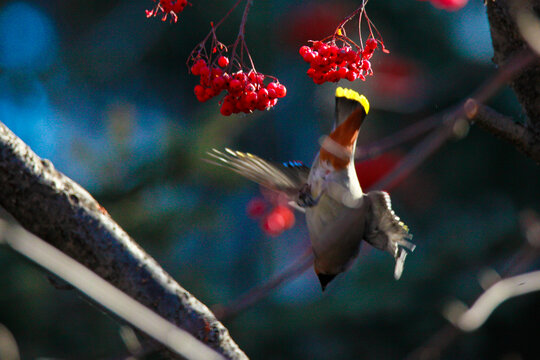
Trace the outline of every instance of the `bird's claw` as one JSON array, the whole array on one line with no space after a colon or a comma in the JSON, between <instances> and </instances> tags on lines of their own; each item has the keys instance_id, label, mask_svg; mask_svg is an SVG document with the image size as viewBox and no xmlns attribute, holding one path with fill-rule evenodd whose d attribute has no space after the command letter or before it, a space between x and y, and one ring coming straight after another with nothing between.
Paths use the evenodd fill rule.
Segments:
<instances>
[{"instance_id":1,"label":"bird's claw","mask_svg":"<svg viewBox=\"0 0 540 360\"><path fill-rule=\"evenodd\" d=\"M316 206L320 198L320 195L317 199L313 198L310 185L306 183L302 187L299 192L297 203L301 208L311 207Z\"/></svg>"}]
</instances>

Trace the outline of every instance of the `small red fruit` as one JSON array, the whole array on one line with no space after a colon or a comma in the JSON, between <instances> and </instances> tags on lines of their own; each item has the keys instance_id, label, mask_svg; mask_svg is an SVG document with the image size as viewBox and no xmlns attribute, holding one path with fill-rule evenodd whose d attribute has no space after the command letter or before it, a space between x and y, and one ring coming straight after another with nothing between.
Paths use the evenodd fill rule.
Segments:
<instances>
[{"instance_id":1,"label":"small red fruit","mask_svg":"<svg viewBox=\"0 0 540 360\"><path fill-rule=\"evenodd\" d=\"M234 105L232 103L228 101L224 101L221 106L220 111L221 114L225 116L229 116L233 113L234 109Z\"/></svg>"},{"instance_id":2,"label":"small red fruit","mask_svg":"<svg viewBox=\"0 0 540 360\"><path fill-rule=\"evenodd\" d=\"M278 84L275 89L276 95L278 98L282 98L286 96L287 91L285 86L281 84Z\"/></svg>"},{"instance_id":3,"label":"small red fruit","mask_svg":"<svg viewBox=\"0 0 540 360\"><path fill-rule=\"evenodd\" d=\"M218 65L223 68L227 66L229 64L229 60L228 58L224 56L220 56L218 59Z\"/></svg>"}]
</instances>

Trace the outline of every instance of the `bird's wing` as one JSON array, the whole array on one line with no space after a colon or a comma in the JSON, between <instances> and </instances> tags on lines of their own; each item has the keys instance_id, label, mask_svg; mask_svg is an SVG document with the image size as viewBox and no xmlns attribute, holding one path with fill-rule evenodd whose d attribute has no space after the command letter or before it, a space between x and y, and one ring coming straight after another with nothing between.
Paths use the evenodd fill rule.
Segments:
<instances>
[{"instance_id":1,"label":"bird's wing","mask_svg":"<svg viewBox=\"0 0 540 360\"><path fill-rule=\"evenodd\" d=\"M395 259L396 263L394 273L396 280L400 278L402 273L405 259L408 254L406 250L413 252L416 246L407 240L412 238L412 234L410 234L408 228L392 210L390 197L388 193L381 191L371 191L367 195L371 202L371 210L364 239L373 246L378 249L389 252Z\"/></svg>"},{"instance_id":2,"label":"bird's wing","mask_svg":"<svg viewBox=\"0 0 540 360\"><path fill-rule=\"evenodd\" d=\"M297 161L290 161L282 164L266 161L255 155L231 150L226 148L223 152L213 148L208 154L214 161L209 162L219 166L225 167L257 183L270 189L280 191L285 193L295 200L300 190L307 182L310 168Z\"/></svg>"},{"instance_id":3,"label":"bird's wing","mask_svg":"<svg viewBox=\"0 0 540 360\"><path fill-rule=\"evenodd\" d=\"M335 94L335 114L334 129L340 125L354 112L358 109L363 109L363 118L369 113L370 106L368 101L364 95L361 95L354 90L338 87Z\"/></svg>"}]
</instances>

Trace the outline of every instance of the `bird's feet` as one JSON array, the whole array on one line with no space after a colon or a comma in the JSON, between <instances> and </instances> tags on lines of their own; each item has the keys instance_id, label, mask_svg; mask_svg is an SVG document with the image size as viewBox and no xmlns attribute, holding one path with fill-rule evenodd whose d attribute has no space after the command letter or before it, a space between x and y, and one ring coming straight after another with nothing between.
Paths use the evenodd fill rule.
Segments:
<instances>
[{"instance_id":1,"label":"bird's feet","mask_svg":"<svg viewBox=\"0 0 540 360\"><path fill-rule=\"evenodd\" d=\"M320 196L317 198L313 198L310 185L306 183L302 187L299 192L297 203L300 207L304 208L316 206L320 198Z\"/></svg>"}]
</instances>

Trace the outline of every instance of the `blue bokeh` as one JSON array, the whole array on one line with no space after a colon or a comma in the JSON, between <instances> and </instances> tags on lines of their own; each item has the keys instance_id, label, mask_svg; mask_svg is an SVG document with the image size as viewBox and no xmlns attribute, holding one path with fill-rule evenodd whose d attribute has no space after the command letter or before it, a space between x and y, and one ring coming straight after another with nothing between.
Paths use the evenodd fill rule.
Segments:
<instances>
[{"instance_id":1,"label":"blue bokeh","mask_svg":"<svg viewBox=\"0 0 540 360\"><path fill-rule=\"evenodd\" d=\"M0 9L0 67L4 69L29 70L41 70L50 66L56 58L57 50L57 35L52 22L47 15L37 8L25 2L11 2Z\"/></svg>"}]
</instances>

